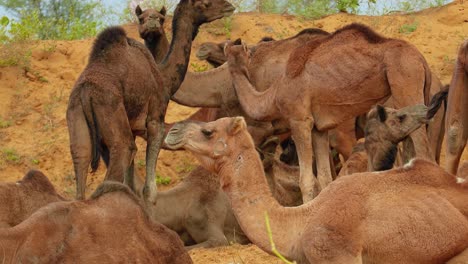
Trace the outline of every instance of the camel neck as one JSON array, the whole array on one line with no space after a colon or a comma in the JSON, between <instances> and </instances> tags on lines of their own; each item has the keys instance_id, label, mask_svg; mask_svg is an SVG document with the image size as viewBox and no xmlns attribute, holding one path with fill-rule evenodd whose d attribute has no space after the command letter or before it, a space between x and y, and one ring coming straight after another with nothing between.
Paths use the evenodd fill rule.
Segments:
<instances>
[{"instance_id":1,"label":"camel neck","mask_svg":"<svg viewBox=\"0 0 468 264\"><path fill-rule=\"evenodd\" d=\"M149 38L144 40L145 44L145 45L151 53L154 59L157 64L161 63L162 61L165 57L169 49L169 43L166 37L164 31L163 33L164 35L157 38Z\"/></svg>"},{"instance_id":2,"label":"camel neck","mask_svg":"<svg viewBox=\"0 0 468 264\"><path fill-rule=\"evenodd\" d=\"M160 67L164 81L164 86L171 96L175 93L184 79L188 66L193 38L197 35L199 26L194 23L191 18L190 10L186 5L188 4L179 3L174 13L172 29L173 38L172 38L168 53L161 63Z\"/></svg>"},{"instance_id":3,"label":"camel neck","mask_svg":"<svg viewBox=\"0 0 468 264\"><path fill-rule=\"evenodd\" d=\"M273 86L266 90L262 92L257 91L250 81L247 71L246 66L244 71L229 66L235 89L239 98L240 103L242 107L248 116L256 120L265 121L270 121L278 118L278 110L275 103L276 97L277 86Z\"/></svg>"},{"instance_id":4,"label":"camel neck","mask_svg":"<svg viewBox=\"0 0 468 264\"><path fill-rule=\"evenodd\" d=\"M219 174L221 178L223 188L230 199L234 213L243 231L253 243L262 249L267 252L272 253L265 222L265 212L268 212L273 237L276 247L280 253L289 258L295 255L296 242L299 241L299 237L307 223L307 213L311 208L311 206L290 207L283 207L274 199L268 186L261 162L255 150L251 149L226 158L236 161L233 163L221 165L219 169Z\"/></svg>"},{"instance_id":5,"label":"camel neck","mask_svg":"<svg viewBox=\"0 0 468 264\"><path fill-rule=\"evenodd\" d=\"M225 103L230 103L230 101L236 101L237 97L233 88L231 76L226 63L217 68L203 72L187 72L185 78L180 87L171 99L176 102L183 105L193 107L221 107Z\"/></svg>"},{"instance_id":6,"label":"camel neck","mask_svg":"<svg viewBox=\"0 0 468 264\"><path fill-rule=\"evenodd\" d=\"M373 140L370 138L366 138L365 147L368 154L368 171L380 171L392 169L396 158L397 150L397 145L390 142L386 142L375 144L369 141Z\"/></svg>"}]
</instances>

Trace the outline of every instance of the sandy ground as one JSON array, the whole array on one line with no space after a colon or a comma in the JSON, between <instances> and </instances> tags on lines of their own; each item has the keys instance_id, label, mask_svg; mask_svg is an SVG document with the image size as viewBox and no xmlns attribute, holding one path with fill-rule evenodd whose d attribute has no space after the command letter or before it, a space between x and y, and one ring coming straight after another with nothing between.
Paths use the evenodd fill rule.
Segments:
<instances>
[{"instance_id":1,"label":"sandy ground","mask_svg":"<svg viewBox=\"0 0 468 264\"><path fill-rule=\"evenodd\" d=\"M28 72L20 67L8 67L0 68L0 181L13 181L19 179L31 168L40 169L46 174L61 193L71 199L75 194L75 187L65 115L69 95L74 83L86 64L93 39L76 41L39 41L31 44L32 54ZM254 43L264 36L270 36L279 39L291 36L308 27L318 27L328 31L333 31L352 22L358 22L366 24L385 36L407 40L412 43L423 53L429 64L433 73L445 83L450 82L457 50L461 42L468 37L468 1L410 14L395 14L377 17L342 14L333 15L314 21L304 20L293 16L269 14L245 13L237 14L230 20L219 21L203 26L193 45L194 51L205 41L222 41L229 37L233 39L240 37L248 43ZM190 253L196 263L280 263L275 259L252 245L241 246L235 245L225 248L192 250ZM162 151L157 168L158 175L171 178L171 184L160 188L169 188L175 184L194 167L195 159L187 153ZM171 102L166 119L167 123L184 119L198 109L184 107ZM145 145L142 140L138 140L138 153L135 161L140 175L144 174L144 161ZM105 171L102 166L95 174L88 177L88 195L101 182ZM194 70L209 67L206 63L197 60L192 51L190 70ZM126 25L125 28L130 36L138 39L136 25ZM404 32L404 28L413 28L414 32ZM468 153L465 152L463 159L468 160Z\"/></svg>"}]
</instances>

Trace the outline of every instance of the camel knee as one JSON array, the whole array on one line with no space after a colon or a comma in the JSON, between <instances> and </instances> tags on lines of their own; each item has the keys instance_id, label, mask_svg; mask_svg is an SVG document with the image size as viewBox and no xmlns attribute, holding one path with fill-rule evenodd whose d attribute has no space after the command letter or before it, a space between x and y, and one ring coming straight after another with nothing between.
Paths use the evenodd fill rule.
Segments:
<instances>
[{"instance_id":1,"label":"camel knee","mask_svg":"<svg viewBox=\"0 0 468 264\"><path fill-rule=\"evenodd\" d=\"M447 151L451 154L456 155L464 147L461 141L462 141L461 135L463 130L462 129L459 125L452 125L448 128L447 133Z\"/></svg>"}]
</instances>

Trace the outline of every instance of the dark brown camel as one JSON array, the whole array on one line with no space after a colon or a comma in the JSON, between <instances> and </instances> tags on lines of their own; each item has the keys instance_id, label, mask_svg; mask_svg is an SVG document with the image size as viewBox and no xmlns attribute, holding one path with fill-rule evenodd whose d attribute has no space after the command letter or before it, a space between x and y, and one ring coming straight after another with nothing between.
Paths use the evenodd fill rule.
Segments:
<instances>
[{"instance_id":1,"label":"dark brown camel","mask_svg":"<svg viewBox=\"0 0 468 264\"><path fill-rule=\"evenodd\" d=\"M166 13L166 8L163 6L159 12L151 8L144 11L143 12L139 5L135 8L135 15L137 16L139 24L138 25L138 29L140 37L144 40L145 45L151 53L157 63L161 63L166 55L169 48L169 42L166 36L164 28L165 17Z\"/></svg>"},{"instance_id":2,"label":"dark brown camel","mask_svg":"<svg viewBox=\"0 0 468 264\"><path fill-rule=\"evenodd\" d=\"M70 137L70 145L77 183L77 198L83 200L88 167L90 163L93 171L97 168L101 155L108 165L105 179L133 184L133 159L136 151L135 136L142 136L147 140L146 163L146 179L143 191L144 200L155 203L156 199L155 170L157 159L164 135L164 118L170 97L178 88L186 73L193 38L195 37L201 24L232 14L234 7L225 0L182 0L175 9L173 23L173 36L168 53L161 63L157 65L148 49L142 44L126 36L122 28L114 27L104 30L97 38L91 53L89 63L77 81L71 94L67 111L67 120Z\"/></svg>"},{"instance_id":3,"label":"dark brown camel","mask_svg":"<svg viewBox=\"0 0 468 264\"><path fill-rule=\"evenodd\" d=\"M11 227L19 224L40 208L50 203L66 200L57 193L54 187L46 176L42 172L35 170L31 170L20 180L14 183L0 183L0 227Z\"/></svg>"},{"instance_id":4,"label":"dark brown camel","mask_svg":"<svg viewBox=\"0 0 468 264\"><path fill-rule=\"evenodd\" d=\"M138 199L126 185L109 181L101 184L92 195L90 200L82 201L56 202L43 207L17 226L10 228L0 229L0 259L5 263L104 263L192 263L190 258L177 234L160 224L154 222L149 219Z\"/></svg>"},{"instance_id":5,"label":"dark brown camel","mask_svg":"<svg viewBox=\"0 0 468 264\"><path fill-rule=\"evenodd\" d=\"M293 138L297 142L301 173L301 189L305 202L317 195L314 191L315 182L311 166L313 155L317 159L318 183L323 190L332 180L328 155L329 148L328 131L344 121L355 117L368 111L372 105L386 101L391 95L396 108L417 104L428 103L429 98L431 73L424 58L415 47L408 43L400 40L384 38L365 26L358 24L351 24L329 35L310 42L294 50L286 63L286 67L278 76L268 90L259 93L251 81L248 65L250 56L247 48L240 46L236 49L229 45L226 49L229 67L240 102L248 115L257 120L280 120L288 122ZM416 156L433 160L424 125L411 135ZM335 63L338 57L341 63ZM312 154L312 141L314 146ZM295 87L292 91L289 87Z\"/></svg>"},{"instance_id":6,"label":"dark brown camel","mask_svg":"<svg viewBox=\"0 0 468 264\"><path fill-rule=\"evenodd\" d=\"M326 188L313 200L299 207L287 208L280 206L269 192L263 172L262 165L242 117L224 118L208 123L185 122L174 126L165 139L166 144L174 148L183 148L194 154L204 167L217 173L220 179L221 185L231 201L234 212L244 232L254 244L269 253L273 253L268 234L265 230L265 214L268 213L272 233L277 251L287 258L304 263L444 263L463 254L468 247L468 185L458 183L453 175L449 174L432 162L416 159L404 167L377 173L371 172L356 174L338 179Z\"/></svg>"},{"instance_id":7,"label":"dark brown camel","mask_svg":"<svg viewBox=\"0 0 468 264\"><path fill-rule=\"evenodd\" d=\"M447 114L445 122L446 132L446 167L449 173L455 174L459 165L462 154L467 144L468 136L468 40L465 40L459 48L458 54L449 90Z\"/></svg>"}]
</instances>

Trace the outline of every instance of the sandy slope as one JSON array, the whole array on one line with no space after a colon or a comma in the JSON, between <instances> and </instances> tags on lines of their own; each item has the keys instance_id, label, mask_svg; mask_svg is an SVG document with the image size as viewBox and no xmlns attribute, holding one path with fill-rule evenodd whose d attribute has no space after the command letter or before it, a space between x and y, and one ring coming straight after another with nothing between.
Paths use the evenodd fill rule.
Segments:
<instances>
[{"instance_id":1,"label":"sandy slope","mask_svg":"<svg viewBox=\"0 0 468 264\"><path fill-rule=\"evenodd\" d=\"M45 172L52 181L65 196L73 197L75 192L72 164L69 152L65 112L70 91L76 79L85 66L93 39L77 41L42 41L34 43L32 47L32 56L29 73L18 67L0 68L0 126L6 122L10 125L5 128L0 128L0 181L12 181L22 177L29 168L37 168ZM230 23L232 26L231 30L226 30L228 22L219 21L203 27L194 43L194 51L204 41L223 41L229 35L233 38L241 37L249 43L257 42L262 36L271 36L277 39L288 37L307 27L318 27L331 32L351 22L360 22L368 25L385 36L404 39L416 45L426 58L433 72L446 84L450 81L458 45L468 37L468 1L407 15L399 14L377 17L338 14L314 21L307 21L291 16L245 13L235 15ZM204 250L195 250L191 252L196 263L274 263L274 259L253 246L236 246L227 248ZM158 174L171 177L173 185L190 170L196 162L191 156L183 152L172 152L162 151L157 168ZM166 120L171 122L183 119L196 110L171 103ZM145 144L139 139L138 144L139 149L136 159L137 168L143 175ZM88 193L102 180L104 172L102 165L100 170L88 179L89 184ZM206 67L205 63L198 61L192 53L191 69ZM130 36L137 38L137 30L133 24L124 26ZM403 33L399 31L406 26L414 28L414 32Z\"/></svg>"}]
</instances>

